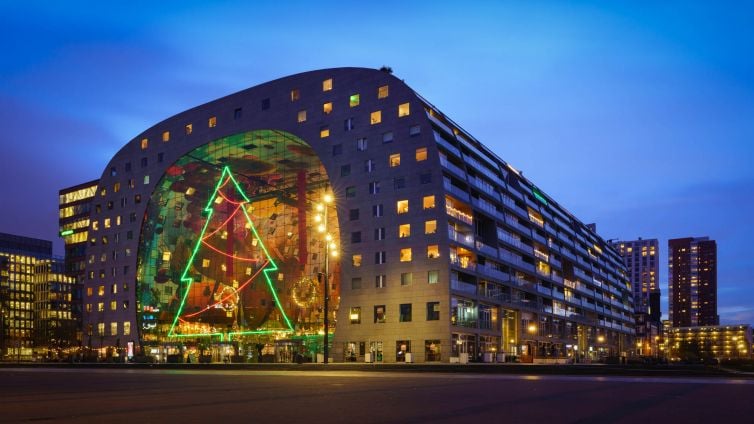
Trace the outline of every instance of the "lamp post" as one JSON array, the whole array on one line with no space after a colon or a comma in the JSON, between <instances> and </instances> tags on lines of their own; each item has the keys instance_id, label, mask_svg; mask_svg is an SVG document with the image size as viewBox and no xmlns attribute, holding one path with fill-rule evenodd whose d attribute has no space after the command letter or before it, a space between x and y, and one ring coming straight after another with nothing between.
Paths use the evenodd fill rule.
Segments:
<instances>
[{"instance_id":1,"label":"lamp post","mask_svg":"<svg viewBox=\"0 0 754 424\"><path fill-rule=\"evenodd\" d=\"M316 205L317 213L315 216L315 222L319 223L317 227L318 232L324 234L325 244L324 293L324 344L323 348L324 358L323 357L324 364L328 364L329 360L329 287L330 269L329 271L330 256L336 257L338 253L336 243L334 242L332 234L328 230L328 210L334 199L331 193L327 193L323 195L323 202Z\"/></svg>"},{"instance_id":2,"label":"lamp post","mask_svg":"<svg viewBox=\"0 0 754 424\"><path fill-rule=\"evenodd\" d=\"M538 343L535 337L535 333L537 332L537 326L533 323L528 325L527 330L531 335L533 339L533 346L531 354L532 354L532 362L533 364L536 356L536 351L538 347L537 345Z\"/></svg>"}]
</instances>

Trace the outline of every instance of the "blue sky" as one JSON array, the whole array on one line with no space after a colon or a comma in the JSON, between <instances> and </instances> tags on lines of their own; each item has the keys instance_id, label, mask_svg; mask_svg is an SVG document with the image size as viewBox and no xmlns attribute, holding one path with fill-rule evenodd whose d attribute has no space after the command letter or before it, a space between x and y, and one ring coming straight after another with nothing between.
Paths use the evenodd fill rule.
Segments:
<instances>
[{"instance_id":1,"label":"blue sky","mask_svg":"<svg viewBox=\"0 0 754 424\"><path fill-rule=\"evenodd\" d=\"M754 261L749 244L754 238L754 67L754 8L746 3L680 2L485 2L446 4L439 2L264 2L198 1L106 3L108 2L0 2L0 121L4 127L0 134L0 199L0 231L56 239L57 189L99 177L109 158L130 138L157 122L190 107L269 80L312 69L343 66L392 67L396 74L585 222L596 222L603 238L660 238L662 255L661 284L665 295L667 238L708 235L719 243L719 310L723 322L754 322Z\"/></svg>"}]
</instances>

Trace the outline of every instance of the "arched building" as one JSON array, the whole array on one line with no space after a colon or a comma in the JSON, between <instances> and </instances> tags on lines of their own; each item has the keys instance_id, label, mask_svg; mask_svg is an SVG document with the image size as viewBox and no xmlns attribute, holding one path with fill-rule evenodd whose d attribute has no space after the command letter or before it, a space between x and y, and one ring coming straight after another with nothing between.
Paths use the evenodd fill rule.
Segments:
<instances>
[{"instance_id":1,"label":"arched building","mask_svg":"<svg viewBox=\"0 0 754 424\"><path fill-rule=\"evenodd\" d=\"M363 68L339 68L308 72L272 81L184 111L151 127L127 143L105 167L91 202L88 228L64 228L66 241L87 239L84 283L84 344L94 349L116 349L195 360L285 360L322 351L325 279L329 281L333 361L456 361L501 358L498 352L533 360L618 354L631 350L633 304L621 259L605 241L391 73Z\"/></svg>"}]
</instances>

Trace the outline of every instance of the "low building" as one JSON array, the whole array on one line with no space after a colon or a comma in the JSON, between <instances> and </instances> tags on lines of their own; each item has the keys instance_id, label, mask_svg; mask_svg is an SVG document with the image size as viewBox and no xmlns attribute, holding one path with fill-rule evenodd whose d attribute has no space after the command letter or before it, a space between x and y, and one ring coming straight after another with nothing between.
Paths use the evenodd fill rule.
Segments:
<instances>
[{"instance_id":1,"label":"low building","mask_svg":"<svg viewBox=\"0 0 754 424\"><path fill-rule=\"evenodd\" d=\"M700 326L694 327L681 327L667 328L665 336L665 349L668 353L669 360L701 360L709 358L723 359L742 358L751 358L752 332L751 326L747 324L741 325Z\"/></svg>"}]
</instances>

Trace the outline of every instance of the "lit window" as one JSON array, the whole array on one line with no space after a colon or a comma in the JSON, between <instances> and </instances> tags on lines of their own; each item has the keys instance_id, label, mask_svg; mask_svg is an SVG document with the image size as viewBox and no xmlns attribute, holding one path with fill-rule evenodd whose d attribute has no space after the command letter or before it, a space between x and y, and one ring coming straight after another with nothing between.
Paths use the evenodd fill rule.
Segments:
<instances>
[{"instance_id":1,"label":"lit window","mask_svg":"<svg viewBox=\"0 0 754 424\"><path fill-rule=\"evenodd\" d=\"M149 139L145 138L141 140L141 149L147 149L148 147L148 140Z\"/></svg>"},{"instance_id":2,"label":"lit window","mask_svg":"<svg viewBox=\"0 0 754 424\"><path fill-rule=\"evenodd\" d=\"M355 267L360 267L362 263L362 255L358 254L352 256L352 266Z\"/></svg>"},{"instance_id":3,"label":"lit window","mask_svg":"<svg viewBox=\"0 0 754 424\"><path fill-rule=\"evenodd\" d=\"M411 233L410 226L410 224L403 224L399 225L399 238L402 238L409 237Z\"/></svg>"},{"instance_id":4,"label":"lit window","mask_svg":"<svg viewBox=\"0 0 754 424\"><path fill-rule=\"evenodd\" d=\"M98 312L104 312L105 308L104 307L104 302L98 302L98 304L97 308Z\"/></svg>"},{"instance_id":5,"label":"lit window","mask_svg":"<svg viewBox=\"0 0 754 424\"><path fill-rule=\"evenodd\" d=\"M124 323L123 321L123 335L127 336L130 335L131 331L131 326L129 321L125 321Z\"/></svg>"},{"instance_id":6,"label":"lit window","mask_svg":"<svg viewBox=\"0 0 754 424\"><path fill-rule=\"evenodd\" d=\"M377 305L375 306L374 307L374 323L385 323L386 321L386 306L384 305Z\"/></svg>"},{"instance_id":7,"label":"lit window","mask_svg":"<svg viewBox=\"0 0 754 424\"><path fill-rule=\"evenodd\" d=\"M400 165L400 154L393 154L389 156L389 166L392 167L396 167Z\"/></svg>"},{"instance_id":8,"label":"lit window","mask_svg":"<svg viewBox=\"0 0 754 424\"><path fill-rule=\"evenodd\" d=\"M401 285L403 286L407 286L412 284L413 280L413 273L409 272L405 273L401 273Z\"/></svg>"},{"instance_id":9,"label":"lit window","mask_svg":"<svg viewBox=\"0 0 754 424\"><path fill-rule=\"evenodd\" d=\"M116 322L111 322L110 329L110 334L113 335L117 335L118 333L118 323Z\"/></svg>"},{"instance_id":10,"label":"lit window","mask_svg":"<svg viewBox=\"0 0 754 424\"><path fill-rule=\"evenodd\" d=\"M355 107L359 105L360 103L360 95L358 94L354 94L350 96L349 101L349 106L351 107Z\"/></svg>"},{"instance_id":11,"label":"lit window","mask_svg":"<svg viewBox=\"0 0 754 424\"><path fill-rule=\"evenodd\" d=\"M290 93L290 97L291 103L300 99L300 90L298 89L292 89Z\"/></svg>"},{"instance_id":12,"label":"lit window","mask_svg":"<svg viewBox=\"0 0 754 424\"><path fill-rule=\"evenodd\" d=\"M216 127L216 121L217 123L216 117L212 116L214 117L210 117L208 121L208 127L212 128Z\"/></svg>"},{"instance_id":13,"label":"lit window","mask_svg":"<svg viewBox=\"0 0 754 424\"><path fill-rule=\"evenodd\" d=\"M87 290L87 296L92 296L93 294L93 289L92 287L88 287Z\"/></svg>"},{"instance_id":14,"label":"lit window","mask_svg":"<svg viewBox=\"0 0 754 424\"><path fill-rule=\"evenodd\" d=\"M398 106L398 116L400 117L404 117L409 115L410 113L410 103L403 103Z\"/></svg>"},{"instance_id":15,"label":"lit window","mask_svg":"<svg viewBox=\"0 0 754 424\"><path fill-rule=\"evenodd\" d=\"M437 284L439 281L439 270L429 270L428 273L428 284Z\"/></svg>"},{"instance_id":16,"label":"lit window","mask_svg":"<svg viewBox=\"0 0 754 424\"><path fill-rule=\"evenodd\" d=\"M101 322L97 324L98 335L104 336L105 330L105 323Z\"/></svg>"},{"instance_id":17,"label":"lit window","mask_svg":"<svg viewBox=\"0 0 754 424\"><path fill-rule=\"evenodd\" d=\"M331 113L332 111L332 102L327 102L323 104L323 113L326 114L326 115Z\"/></svg>"},{"instance_id":18,"label":"lit window","mask_svg":"<svg viewBox=\"0 0 754 424\"><path fill-rule=\"evenodd\" d=\"M425 234L435 234L437 229L437 224L436 220L427 220L429 221L425 221Z\"/></svg>"},{"instance_id":19,"label":"lit window","mask_svg":"<svg viewBox=\"0 0 754 424\"><path fill-rule=\"evenodd\" d=\"M408 200L400 200L396 202L396 206L397 214L403 214L408 212L409 208Z\"/></svg>"},{"instance_id":20,"label":"lit window","mask_svg":"<svg viewBox=\"0 0 754 424\"><path fill-rule=\"evenodd\" d=\"M328 91L332 90L332 88L333 82L331 77L330 79L323 80L322 87L322 91Z\"/></svg>"},{"instance_id":21,"label":"lit window","mask_svg":"<svg viewBox=\"0 0 754 424\"><path fill-rule=\"evenodd\" d=\"M185 125L185 133L186 135L190 135L193 131L193 126L192 124L189 124Z\"/></svg>"},{"instance_id":22,"label":"lit window","mask_svg":"<svg viewBox=\"0 0 754 424\"><path fill-rule=\"evenodd\" d=\"M208 268L210 265L210 260L208 259L203 259L202 262L202 268Z\"/></svg>"},{"instance_id":23,"label":"lit window","mask_svg":"<svg viewBox=\"0 0 754 424\"><path fill-rule=\"evenodd\" d=\"M351 306L349 316L351 325L352 324L360 324L361 322L361 307L352 307Z\"/></svg>"},{"instance_id":24,"label":"lit window","mask_svg":"<svg viewBox=\"0 0 754 424\"><path fill-rule=\"evenodd\" d=\"M306 122L307 118L307 114L306 110L300 110L297 115L297 119L298 123L301 123Z\"/></svg>"},{"instance_id":25,"label":"lit window","mask_svg":"<svg viewBox=\"0 0 754 424\"><path fill-rule=\"evenodd\" d=\"M170 139L170 132L168 131L164 131L162 135L162 141L164 142L168 142Z\"/></svg>"},{"instance_id":26,"label":"lit window","mask_svg":"<svg viewBox=\"0 0 754 424\"><path fill-rule=\"evenodd\" d=\"M113 300L110 303L110 310L113 311L117 310L117 301Z\"/></svg>"},{"instance_id":27,"label":"lit window","mask_svg":"<svg viewBox=\"0 0 754 424\"><path fill-rule=\"evenodd\" d=\"M104 296L105 292L105 287L104 285L100 285L98 288L98 295L100 296Z\"/></svg>"},{"instance_id":28,"label":"lit window","mask_svg":"<svg viewBox=\"0 0 754 424\"><path fill-rule=\"evenodd\" d=\"M400 250L400 254L399 258L400 262L410 262L412 259L412 249L410 248L404 248Z\"/></svg>"},{"instance_id":29,"label":"lit window","mask_svg":"<svg viewBox=\"0 0 754 424\"><path fill-rule=\"evenodd\" d=\"M423 197L423 209L431 209L435 207L435 197L434 195L431 195Z\"/></svg>"},{"instance_id":30,"label":"lit window","mask_svg":"<svg viewBox=\"0 0 754 424\"><path fill-rule=\"evenodd\" d=\"M425 146L424 148L420 148L416 149L415 156L416 161L418 162L427 160L427 149Z\"/></svg>"},{"instance_id":31,"label":"lit window","mask_svg":"<svg viewBox=\"0 0 754 424\"><path fill-rule=\"evenodd\" d=\"M427 248L427 257L430 259L434 259L439 258L439 246L437 245L429 245Z\"/></svg>"},{"instance_id":32,"label":"lit window","mask_svg":"<svg viewBox=\"0 0 754 424\"><path fill-rule=\"evenodd\" d=\"M330 133L329 127L328 126L324 126L320 128L320 138L325 138L329 137Z\"/></svg>"},{"instance_id":33,"label":"lit window","mask_svg":"<svg viewBox=\"0 0 754 424\"><path fill-rule=\"evenodd\" d=\"M375 111L370 114L370 124L373 125L381 123L381 111Z\"/></svg>"},{"instance_id":34,"label":"lit window","mask_svg":"<svg viewBox=\"0 0 754 424\"><path fill-rule=\"evenodd\" d=\"M111 219L109 218L105 218L103 222L104 224L104 228L110 228L111 226Z\"/></svg>"},{"instance_id":35,"label":"lit window","mask_svg":"<svg viewBox=\"0 0 754 424\"><path fill-rule=\"evenodd\" d=\"M114 186L113 191L117 193L118 192L120 191L120 182L118 182L114 184Z\"/></svg>"},{"instance_id":36,"label":"lit window","mask_svg":"<svg viewBox=\"0 0 754 424\"><path fill-rule=\"evenodd\" d=\"M145 175L143 178L143 183L144 185L148 185L150 183L150 179L149 175Z\"/></svg>"},{"instance_id":37,"label":"lit window","mask_svg":"<svg viewBox=\"0 0 754 424\"><path fill-rule=\"evenodd\" d=\"M378 99L382 99L388 97L389 93L389 89L388 85L385 85L378 88Z\"/></svg>"}]
</instances>

